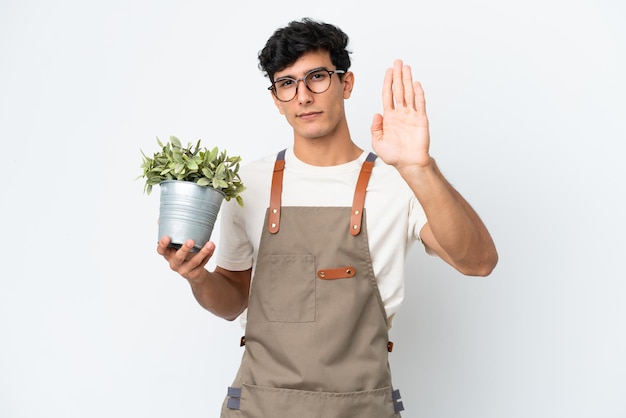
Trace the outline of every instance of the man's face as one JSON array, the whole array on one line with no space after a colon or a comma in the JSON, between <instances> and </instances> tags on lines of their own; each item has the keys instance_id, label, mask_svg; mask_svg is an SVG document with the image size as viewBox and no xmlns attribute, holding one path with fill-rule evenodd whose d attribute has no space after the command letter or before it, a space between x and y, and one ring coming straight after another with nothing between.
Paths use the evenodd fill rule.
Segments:
<instances>
[{"instance_id":1,"label":"man's face","mask_svg":"<svg viewBox=\"0 0 626 418\"><path fill-rule=\"evenodd\" d=\"M288 122L293 128L296 139L329 138L338 131L339 125L346 124L344 104L344 100L350 97L353 84L353 74L349 72L343 75L343 82L338 74L330 74L330 87L322 93L315 94L305 86L303 81L297 81L297 93L293 99L287 102L281 102L272 94L273 99L281 114L285 115ZM293 79L299 79L304 77L313 70L320 69L333 71L338 69L333 66L328 51L318 51L305 54L292 65L274 74L274 81L286 77Z\"/></svg>"}]
</instances>

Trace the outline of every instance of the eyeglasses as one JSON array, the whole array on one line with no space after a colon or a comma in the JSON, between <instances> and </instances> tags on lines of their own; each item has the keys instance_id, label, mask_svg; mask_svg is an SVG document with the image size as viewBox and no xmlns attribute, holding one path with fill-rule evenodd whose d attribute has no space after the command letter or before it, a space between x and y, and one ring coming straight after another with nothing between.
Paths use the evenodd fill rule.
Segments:
<instances>
[{"instance_id":1,"label":"eyeglasses","mask_svg":"<svg viewBox=\"0 0 626 418\"><path fill-rule=\"evenodd\" d=\"M310 92L317 94L325 93L330 87L333 74L343 74L347 71L338 70L314 69L308 72L304 77L297 79L289 77L281 77L274 81L268 89L272 91L274 95L279 101L288 102L294 99L297 94L298 84L301 80Z\"/></svg>"}]
</instances>

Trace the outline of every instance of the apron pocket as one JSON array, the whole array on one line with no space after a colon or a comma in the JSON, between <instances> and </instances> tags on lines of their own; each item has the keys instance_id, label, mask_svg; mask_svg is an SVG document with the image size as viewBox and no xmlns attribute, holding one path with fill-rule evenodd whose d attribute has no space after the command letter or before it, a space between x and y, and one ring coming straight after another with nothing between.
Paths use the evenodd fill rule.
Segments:
<instances>
[{"instance_id":1,"label":"apron pocket","mask_svg":"<svg viewBox=\"0 0 626 418\"><path fill-rule=\"evenodd\" d=\"M240 413L247 418L341 418L396 418L400 416L394 412L391 386L372 390L341 393L336 393L262 387L253 385L243 384Z\"/></svg>"},{"instance_id":2,"label":"apron pocket","mask_svg":"<svg viewBox=\"0 0 626 418\"><path fill-rule=\"evenodd\" d=\"M266 306L269 320L275 322L311 322L315 321L316 284L315 257L311 255L270 255L270 283L269 306Z\"/></svg>"}]
</instances>

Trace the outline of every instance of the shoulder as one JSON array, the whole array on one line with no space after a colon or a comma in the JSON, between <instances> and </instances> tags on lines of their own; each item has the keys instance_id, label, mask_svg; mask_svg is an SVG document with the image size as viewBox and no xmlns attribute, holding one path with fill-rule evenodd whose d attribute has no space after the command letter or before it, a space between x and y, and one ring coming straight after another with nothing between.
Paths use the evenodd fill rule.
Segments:
<instances>
[{"instance_id":1,"label":"shoulder","mask_svg":"<svg viewBox=\"0 0 626 418\"><path fill-rule=\"evenodd\" d=\"M260 173L265 173L269 170L270 174L272 172L272 168L276 160L277 152L275 153L266 155L241 165L240 172L243 180L243 175L249 176L253 176Z\"/></svg>"},{"instance_id":2,"label":"shoulder","mask_svg":"<svg viewBox=\"0 0 626 418\"><path fill-rule=\"evenodd\" d=\"M247 194L249 196L260 191L267 192L270 190L268 188L271 183L271 179L276 158L276 152L259 158L246 163L242 164L239 173L241 180L246 188L242 195L244 202Z\"/></svg>"},{"instance_id":3,"label":"shoulder","mask_svg":"<svg viewBox=\"0 0 626 418\"><path fill-rule=\"evenodd\" d=\"M409 213L420 218L425 218L421 205L413 192L407 183L393 166L388 165L379 158L377 158L367 189L366 201L372 206L391 216L398 216Z\"/></svg>"}]
</instances>

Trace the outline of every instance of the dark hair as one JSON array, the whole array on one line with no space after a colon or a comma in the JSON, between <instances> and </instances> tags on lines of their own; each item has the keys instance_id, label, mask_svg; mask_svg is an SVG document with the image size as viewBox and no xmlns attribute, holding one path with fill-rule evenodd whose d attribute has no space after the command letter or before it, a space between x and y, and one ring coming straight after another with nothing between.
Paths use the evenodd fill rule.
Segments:
<instances>
[{"instance_id":1,"label":"dark hair","mask_svg":"<svg viewBox=\"0 0 626 418\"><path fill-rule=\"evenodd\" d=\"M328 51L333 64L338 69L347 71L351 63L347 48L349 37L337 26L317 21L310 18L304 18L299 21L292 21L287 26L277 29L268 40L265 46L258 54L259 67L272 82L275 73L284 69L296 62L300 57L309 52L323 50Z\"/></svg>"}]
</instances>

